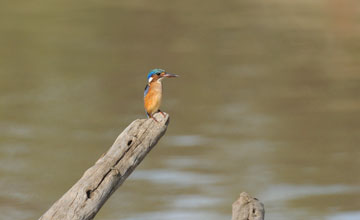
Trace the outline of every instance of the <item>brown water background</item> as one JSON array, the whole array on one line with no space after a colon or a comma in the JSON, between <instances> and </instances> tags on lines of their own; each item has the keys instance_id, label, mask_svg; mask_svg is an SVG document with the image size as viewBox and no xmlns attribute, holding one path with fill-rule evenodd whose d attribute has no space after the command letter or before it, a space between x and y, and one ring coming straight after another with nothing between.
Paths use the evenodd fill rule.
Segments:
<instances>
[{"instance_id":1,"label":"brown water background","mask_svg":"<svg viewBox=\"0 0 360 220\"><path fill-rule=\"evenodd\" d=\"M165 136L118 191L110 199L95 218L105 220L230 219L232 203L243 190L265 202L266 220L299 219L351 220L360 219L360 37L360 2L355 0L290 0L167 1L163 0L149 1L140 0L118 1L20 0L1 2L0 12L0 219L36 219L74 183L110 146L120 132L133 120L145 117L142 100L147 72L153 68L162 68L180 75L180 78L164 80L164 97L162 109L171 115L171 123Z\"/></svg>"}]
</instances>

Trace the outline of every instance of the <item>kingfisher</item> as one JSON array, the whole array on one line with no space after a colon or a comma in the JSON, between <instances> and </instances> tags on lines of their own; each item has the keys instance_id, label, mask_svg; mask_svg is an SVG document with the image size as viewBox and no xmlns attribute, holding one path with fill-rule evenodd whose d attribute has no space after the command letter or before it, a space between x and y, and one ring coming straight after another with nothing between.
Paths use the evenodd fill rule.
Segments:
<instances>
[{"instance_id":1,"label":"kingfisher","mask_svg":"<svg viewBox=\"0 0 360 220\"><path fill-rule=\"evenodd\" d=\"M159 112L165 117L164 113L159 109L160 105L161 105L162 95L162 82L161 82L165 77L169 78L178 77L178 75L169 73L162 69L153 69L148 73L147 78L148 83L147 84L144 91L144 105L146 113L148 118L152 118L153 120L157 122L157 121L153 116L154 113Z\"/></svg>"}]
</instances>

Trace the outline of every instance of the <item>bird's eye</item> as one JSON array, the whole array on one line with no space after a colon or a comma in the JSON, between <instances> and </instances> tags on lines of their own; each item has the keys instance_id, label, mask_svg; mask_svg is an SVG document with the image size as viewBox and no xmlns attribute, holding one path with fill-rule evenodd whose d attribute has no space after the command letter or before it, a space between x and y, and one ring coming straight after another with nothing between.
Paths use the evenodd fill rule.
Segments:
<instances>
[{"instance_id":1,"label":"bird's eye","mask_svg":"<svg viewBox=\"0 0 360 220\"><path fill-rule=\"evenodd\" d=\"M159 76L160 76L160 73L155 74Z\"/></svg>"}]
</instances>

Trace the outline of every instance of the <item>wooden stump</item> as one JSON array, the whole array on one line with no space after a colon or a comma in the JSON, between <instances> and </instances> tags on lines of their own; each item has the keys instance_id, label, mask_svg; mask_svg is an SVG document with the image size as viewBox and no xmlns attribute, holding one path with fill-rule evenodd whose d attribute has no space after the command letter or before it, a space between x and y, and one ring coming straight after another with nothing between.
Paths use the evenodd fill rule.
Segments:
<instances>
[{"instance_id":1,"label":"wooden stump","mask_svg":"<svg viewBox=\"0 0 360 220\"><path fill-rule=\"evenodd\" d=\"M116 189L120 186L147 154L156 144L166 131L169 121L169 117L167 113L165 117L158 113L154 115L158 123L151 119L138 119L133 122L121 133L108 151L91 167L85 172L78 182L74 185L40 217L40 220L86 220L93 219L103 205Z\"/></svg>"},{"instance_id":2,"label":"wooden stump","mask_svg":"<svg viewBox=\"0 0 360 220\"><path fill-rule=\"evenodd\" d=\"M248 193L244 192L243 191L240 195L239 199L233 203L232 208L232 220L264 220L265 215L265 211L264 206L258 199L251 197Z\"/></svg>"}]
</instances>

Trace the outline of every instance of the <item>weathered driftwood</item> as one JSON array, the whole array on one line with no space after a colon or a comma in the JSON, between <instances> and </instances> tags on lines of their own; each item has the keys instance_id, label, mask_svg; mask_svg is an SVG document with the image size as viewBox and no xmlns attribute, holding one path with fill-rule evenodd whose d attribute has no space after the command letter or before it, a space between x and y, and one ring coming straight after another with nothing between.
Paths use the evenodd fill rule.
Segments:
<instances>
[{"instance_id":1,"label":"weathered driftwood","mask_svg":"<svg viewBox=\"0 0 360 220\"><path fill-rule=\"evenodd\" d=\"M233 203L232 208L232 220L264 220L265 215L265 211L264 206L258 199L251 197L248 193L244 192L243 191L240 195L239 199Z\"/></svg>"},{"instance_id":2,"label":"weathered driftwood","mask_svg":"<svg viewBox=\"0 0 360 220\"><path fill-rule=\"evenodd\" d=\"M112 146L92 167L87 170L78 182L74 185L40 217L40 220L84 220L93 219L96 214L111 195L125 180L165 133L169 122L169 117L167 114L164 116L159 113L154 115L158 123L151 119L138 119L131 123L118 137Z\"/></svg>"}]
</instances>

